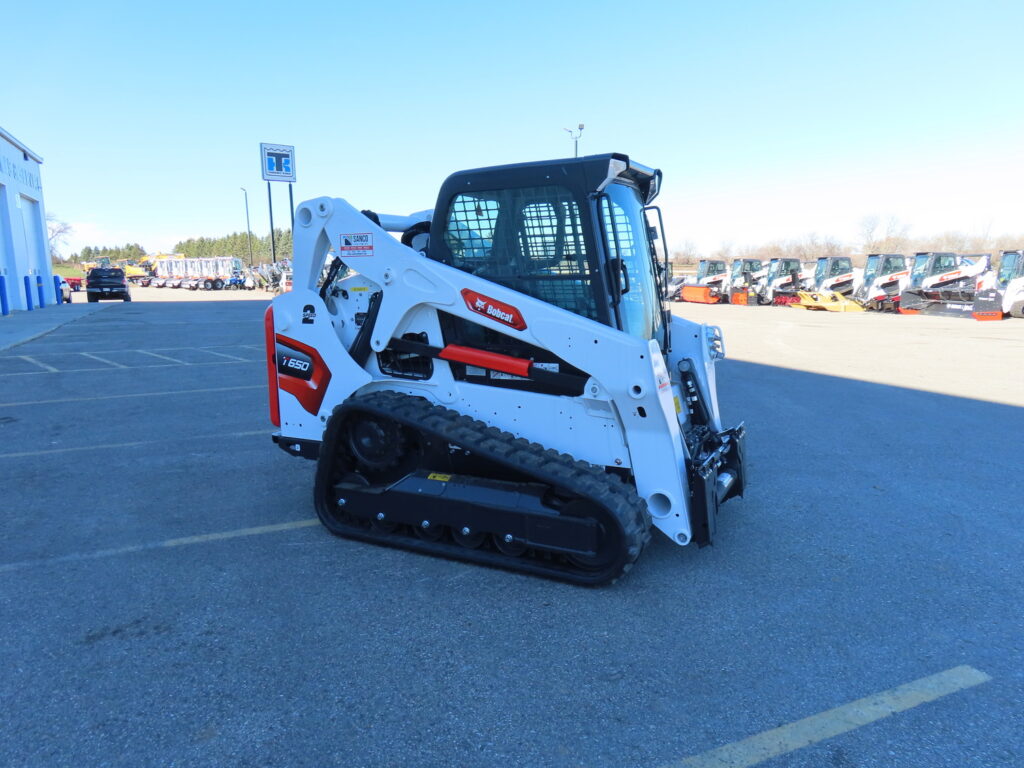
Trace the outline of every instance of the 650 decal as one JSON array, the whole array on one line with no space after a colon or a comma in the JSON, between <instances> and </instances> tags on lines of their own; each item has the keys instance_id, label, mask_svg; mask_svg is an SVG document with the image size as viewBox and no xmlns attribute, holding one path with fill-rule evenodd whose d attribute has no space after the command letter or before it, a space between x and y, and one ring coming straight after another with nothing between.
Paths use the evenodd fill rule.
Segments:
<instances>
[{"instance_id":1,"label":"650 decal","mask_svg":"<svg viewBox=\"0 0 1024 768\"><path fill-rule=\"evenodd\" d=\"M313 368L312 361L309 356L278 344L277 349L277 365L279 374L295 377L308 381L312 378Z\"/></svg>"}]
</instances>

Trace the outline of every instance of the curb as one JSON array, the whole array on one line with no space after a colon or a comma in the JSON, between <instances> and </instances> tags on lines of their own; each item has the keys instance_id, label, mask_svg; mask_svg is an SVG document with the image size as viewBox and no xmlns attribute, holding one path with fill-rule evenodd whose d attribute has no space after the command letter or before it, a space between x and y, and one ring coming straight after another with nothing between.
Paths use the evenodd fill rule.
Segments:
<instances>
[{"instance_id":1,"label":"curb","mask_svg":"<svg viewBox=\"0 0 1024 768\"><path fill-rule=\"evenodd\" d=\"M5 323L13 322L15 319L30 314L26 311L20 310L6 318L0 318L0 351L5 351L29 342L47 334L60 327L113 305L97 302L93 304L77 304L84 310L74 311L73 316L69 316L66 307L75 305L64 305L59 308L55 306L31 311L33 323L25 329L25 335L19 337L12 341L3 341ZM34 322L38 312L46 312L50 309L56 310L51 314L47 314L45 328Z\"/></svg>"}]
</instances>

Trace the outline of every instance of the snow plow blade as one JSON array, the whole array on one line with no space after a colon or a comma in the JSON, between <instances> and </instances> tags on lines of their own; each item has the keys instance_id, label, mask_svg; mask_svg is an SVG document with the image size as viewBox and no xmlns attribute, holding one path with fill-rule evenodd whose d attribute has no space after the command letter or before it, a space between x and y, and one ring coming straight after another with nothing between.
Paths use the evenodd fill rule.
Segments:
<instances>
[{"instance_id":1,"label":"snow plow blade","mask_svg":"<svg viewBox=\"0 0 1024 768\"><path fill-rule=\"evenodd\" d=\"M680 296L682 300L686 302L710 304L719 303L721 298L720 292L715 288L707 286L691 286L683 285Z\"/></svg>"},{"instance_id":2,"label":"snow plow blade","mask_svg":"<svg viewBox=\"0 0 1024 768\"><path fill-rule=\"evenodd\" d=\"M969 318L973 316L975 305L974 297L958 291L930 291L906 290L901 294L899 309L900 314L915 314Z\"/></svg>"},{"instance_id":3,"label":"snow plow blade","mask_svg":"<svg viewBox=\"0 0 1024 768\"><path fill-rule=\"evenodd\" d=\"M837 292L831 291L814 292L806 291L797 292L798 301L790 304L791 307L812 310L823 310L835 312L861 312L865 311L863 306Z\"/></svg>"}]
</instances>

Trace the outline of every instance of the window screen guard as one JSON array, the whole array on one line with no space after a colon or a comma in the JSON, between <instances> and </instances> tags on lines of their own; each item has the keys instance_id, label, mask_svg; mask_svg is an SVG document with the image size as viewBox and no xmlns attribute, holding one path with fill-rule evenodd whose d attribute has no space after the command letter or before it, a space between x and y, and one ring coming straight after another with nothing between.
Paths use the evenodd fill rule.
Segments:
<instances>
[{"instance_id":1,"label":"window screen guard","mask_svg":"<svg viewBox=\"0 0 1024 768\"><path fill-rule=\"evenodd\" d=\"M593 268L588 255L579 205L568 189L555 185L547 186L461 193L454 197L449 207L445 232L445 242L450 252L453 266L588 318L598 319L593 280Z\"/></svg>"}]
</instances>

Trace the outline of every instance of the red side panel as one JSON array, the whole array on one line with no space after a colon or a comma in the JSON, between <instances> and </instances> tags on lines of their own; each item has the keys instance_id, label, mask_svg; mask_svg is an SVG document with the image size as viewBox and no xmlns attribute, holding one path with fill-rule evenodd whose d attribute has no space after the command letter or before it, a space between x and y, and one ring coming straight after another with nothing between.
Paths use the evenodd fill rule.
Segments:
<instances>
[{"instance_id":1,"label":"red side panel","mask_svg":"<svg viewBox=\"0 0 1024 768\"><path fill-rule=\"evenodd\" d=\"M491 319L520 331L527 327L526 323L519 310L513 306L468 289L462 289L461 293L468 308Z\"/></svg>"},{"instance_id":2,"label":"red side panel","mask_svg":"<svg viewBox=\"0 0 1024 768\"><path fill-rule=\"evenodd\" d=\"M280 415L277 372L276 367L276 351L274 325L273 308L268 305L264 318L265 343L266 347L270 419L273 425L280 427L281 422Z\"/></svg>"},{"instance_id":3,"label":"red side panel","mask_svg":"<svg viewBox=\"0 0 1024 768\"><path fill-rule=\"evenodd\" d=\"M1003 319L1003 313L995 311L988 311L986 312L974 312L972 315L975 320L982 321L998 321Z\"/></svg>"},{"instance_id":4,"label":"red side panel","mask_svg":"<svg viewBox=\"0 0 1024 768\"><path fill-rule=\"evenodd\" d=\"M523 377L528 377L531 364L531 361L506 355L455 345L447 345L438 356L442 359L481 367Z\"/></svg>"},{"instance_id":5,"label":"red side panel","mask_svg":"<svg viewBox=\"0 0 1024 768\"><path fill-rule=\"evenodd\" d=\"M295 396L306 411L314 415L318 413L323 402L332 374L316 349L293 339L276 334L277 345L284 348L275 352L275 371L278 375L280 389ZM300 354L290 354L289 350Z\"/></svg>"}]
</instances>

